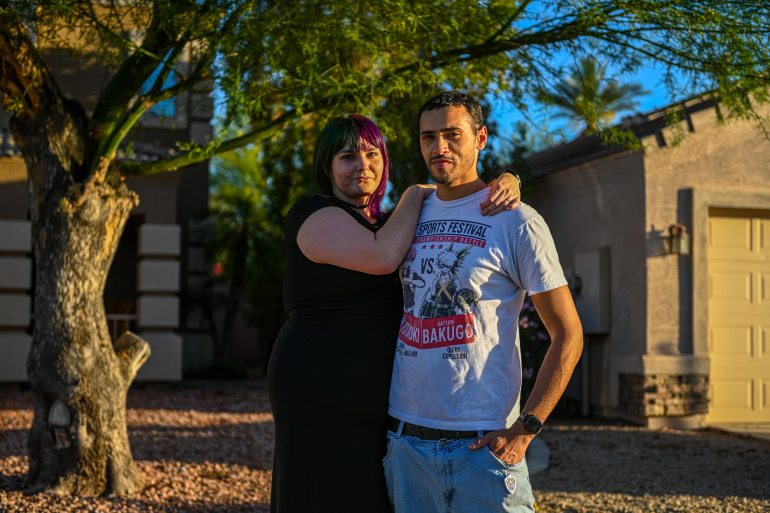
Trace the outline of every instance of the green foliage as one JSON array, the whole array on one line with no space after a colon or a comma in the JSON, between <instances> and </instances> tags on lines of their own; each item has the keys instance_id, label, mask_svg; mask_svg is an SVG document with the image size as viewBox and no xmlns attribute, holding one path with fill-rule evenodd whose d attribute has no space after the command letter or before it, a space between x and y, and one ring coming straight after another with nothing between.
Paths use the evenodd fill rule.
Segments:
<instances>
[{"instance_id":1,"label":"green foliage","mask_svg":"<svg viewBox=\"0 0 770 513\"><path fill-rule=\"evenodd\" d=\"M223 129L207 147L180 144L181 154L168 161L112 166L117 174L144 174L172 170L242 146L253 145L251 163L260 169L259 176L222 171L221 180L243 185L247 192L215 182L214 204L223 234L232 234L238 222L249 222L251 238L249 271L274 268L261 264L271 259L284 213L298 196L312 189L309 155L318 129L332 115L354 111L374 117L390 141L395 193L426 175L415 142L416 110L423 100L440 89L461 88L481 97L492 90L523 111L536 91L553 89L569 73L561 64L567 54L575 60L597 55L608 65L627 73L654 62L665 69L671 100L713 90L729 112L763 121L754 107L768 98L770 59L770 4L763 0L538 0L467 0L354 2L335 0L116 0L101 2L66 0L39 2L7 0L0 5L0 99L19 122L40 123L34 118L49 114L33 108L46 102L20 101L36 94L57 96L58 90L43 79L43 50L62 49L108 65L112 74L95 106L77 127L82 127L83 153L71 157L92 171L70 177L79 182L92 178L102 157L114 163L116 150L148 107L171 96L216 87L221 93L222 128L245 121L246 133L238 137ZM264 298L276 273L262 275L265 290L254 285L251 296ZM601 101L608 104L634 93L619 86ZM141 88L160 65L163 69L148 92ZM520 158L527 150L525 142L508 149ZM172 89L162 89L172 72L178 80ZM593 117L602 122L606 113L598 112Z\"/></svg>"},{"instance_id":2,"label":"green foliage","mask_svg":"<svg viewBox=\"0 0 770 513\"><path fill-rule=\"evenodd\" d=\"M251 146L227 153L217 158L213 165L211 180L210 212L215 222L215 259L223 264L226 272L232 267L232 259L238 257L232 254L231 246L237 235L244 227L267 237L281 236L268 221L268 208L269 203L267 182L262 171L262 165L258 148Z\"/></svg>"},{"instance_id":3,"label":"green foliage","mask_svg":"<svg viewBox=\"0 0 770 513\"><path fill-rule=\"evenodd\" d=\"M659 2L563 1L480 2L461 0L432 3L393 0L366 4L342 2L273 2L245 14L239 32L225 42L218 76L229 100L225 123L245 113L256 126L285 111L314 118L314 127L321 126L331 115L356 111L374 117L386 134L393 163L391 179L396 195L407 185L426 178L415 137L415 114L421 102L441 88L460 87L482 98L491 88L510 99L519 108L525 111L531 94L558 85L567 72L557 64L566 51L577 59L598 54L627 73L653 61L690 80L686 83L670 81L672 98L715 87L721 82L713 76L717 69L725 84L750 83L754 89L767 86L750 80L761 68L757 62L770 63L767 19L761 16L770 10L755 3L743 6L730 2L668 2L662 15ZM611 82L600 87L596 96L605 109L594 116L602 123L615 111L634 105L629 99L641 92L640 88ZM736 58L730 66L706 67L702 51L713 42L712 56L729 47L711 34L715 25L732 32L730 44L754 49L754 58ZM609 141L625 140L624 134L611 131L603 136ZM494 153L487 151L487 166L495 168ZM303 145L313 144L313 134L303 134ZM497 153L522 151L515 148L498 148ZM742 112L749 113L751 105L738 104ZM252 44L257 37L263 45Z\"/></svg>"},{"instance_id":4,"label":"green foliage","mask_svg":"<svg viewBox=\"0 0 770 513\"><path fill-rule=\"evenodd\" d=\"M308 143L304 139L318 130L302 128L302 124L295 124L287 131L282 133L275 139L267 142L261 146L261 166L257 163L252 165L263 177L264 181L261 190L262 203L260 207L261 223L250 232L251 250L248 256L245 294L244 298L248 306L248 317L260 330L260 359L265 371L272 344L283 322L282 282L284 265L283 240L283 221L289 209L306 191L311 190L310 154L303 151ZM264 233L259 233L260 227L264 227Z\"/></svg>"},{"instance_id":5,"label":"green foliage","mask_svg":"<svg viewBox=\"0 0 770 513\"><path fill-rule=\"evenodd\" d=\"M375 116L391 139L408 155L412 108L436 89L462 88L482 96L491 89L524 110L535 91L553 89L568 72L560 64L568 54L576 60L593 55L626 73L654 61L667 70L671 100L714 89L732 112L752 117L754 102L767 98L770 57L770 5L763 1L693 0L517 0L414 2L407 0L360 2L317 0L140 0L97 2L62 0L42 3L8 0L0 8L0 16L10 28L17 22L30 28L49 47L65 48L111 64L116 72L93 114L99 130L94 131L95 160L127 135L139 102L150 104L162 100L163 75L149 93L139 94L139 89L151 72L166 58L166 73L181 74L174 95L215 82L226 98L224 127L246 116L260 137L240 141L247 145L274 135L258 131L282 114L292 123L312 115L320 125L331 114L356 111ZM217 144L167 165L148 165L152 173L172 169L232 148ZM413 174L409 158L395 174L399 190ZM630 91L608 87L606 96L627 97ZM136 166L125 166L124 172L143 172ZM182 58L186 66L173 67Z\"/></svg>"},{"instance_id":6,"label":"green foliage","mask_svg":"<svg viewBox=\"0 0 770 513\"><path fill-rule=\"evenodd\" d=\"M614 121L617 113L621 111L634 109L638 104L635 98L649 93L636 83L622 84L606 76L607 64L600 64L594 57L583 57L573 69L571 75L555 85L552 89L541 87L536 90L536 97L540 102L559 108L555 117L566 117L575 124L584 124L584 133L593 134L605 129Z\"/></svg>"},{"instance_id":7,"label":"green foliage","mask_svg":"<svg viewBox=\"0 0 770 513\"><path fill-rule=\"evenodd\" d=\"M232 309L232 317L225 316L223 323L231 325L215 326L218 355L226 354L230 342L227 335L242 304L248 320L259 328L259 352L262 365L266 364L269 348L279 329L283 314L281 277L283 273L282 220L294 188L280 179L275 180L265 167L261 148L251 145L222 155L214 160L211 182L210 214L214 224L212 248L212 259L222 264L224 274L217 280L222 281L227 293L212 297L210 308L221 307ZM224 356L218 356L219 365L227 365Z\"/></svg>"},{"instance_id":8,"label":"green foliage","mask_svg":"<svg viewBox=\"0 0 770 513\"><path fill-rule=\"evenodd\" d=\"M598 135L601 139L604 145L609 146L620 146L629 150L633 150L642 151L643 149L641 142L635 133L629 129L610 127L599 132Z\"/></svg>"}]
</instances>

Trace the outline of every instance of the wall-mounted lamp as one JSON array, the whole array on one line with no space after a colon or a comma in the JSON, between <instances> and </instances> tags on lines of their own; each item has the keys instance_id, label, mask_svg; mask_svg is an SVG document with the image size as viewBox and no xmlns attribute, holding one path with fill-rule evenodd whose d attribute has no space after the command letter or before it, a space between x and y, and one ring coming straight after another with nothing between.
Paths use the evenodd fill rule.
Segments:
<instances>
[{"instance_id":1,"label":"wall-mounted lamp","mask_svg":"<svg viewBox=\"0 0 770 513\"><path fill-rule=\"evenodd\" d=\"M669 235L666 239L667 253L669 254L690 255L690 238L686 227L680 223L671 224L668 229Z\"/></svg>"},{"instance_id":2,"label":"wall-mounted lamp","mask_svg":"<svg viewBox=\"0 0 770 513\"><path fill-rule=\"evenodd\" d=\"M573 296L579 296L581 292L583 284L582 281L582 277L573 273L572 275L566 277L568 283L568 287L571 292Z\"/></svg>"}]
</instances>

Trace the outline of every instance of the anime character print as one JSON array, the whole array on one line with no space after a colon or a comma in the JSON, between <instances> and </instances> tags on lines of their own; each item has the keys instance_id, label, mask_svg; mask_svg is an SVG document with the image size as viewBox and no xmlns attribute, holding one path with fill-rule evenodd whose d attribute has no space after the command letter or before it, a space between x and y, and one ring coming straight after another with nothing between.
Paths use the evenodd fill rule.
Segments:
<instances>
[{"instance_id":1,"label":"anime character print","mask_svg":"<svg viewBox=\"0 0 770 513\"><path fill-rule=\"evenodd\" d=\"M412 315L414 314L415 298L416 289L421 288L425 286L425 280L411 268L416 256L416 250L413 246L407 255L405 260L402 265L400 274L403 290L404 311Z\"/></svg>"},{"instance_id":2,"label":"anime character print","mask_svg":"<svg viewBox=\"0 0 770 513\"><path fill-rule=\"evenodd\" d=\"M473 246L468 246L458 250L454 249L454 242L438 253L436 262L438 270L430 289L425 294L420 310L420 318L438 318L473 312L478 302L478 297L471 289L461 288L456 275Z\"/></svg>"}]
</instances>

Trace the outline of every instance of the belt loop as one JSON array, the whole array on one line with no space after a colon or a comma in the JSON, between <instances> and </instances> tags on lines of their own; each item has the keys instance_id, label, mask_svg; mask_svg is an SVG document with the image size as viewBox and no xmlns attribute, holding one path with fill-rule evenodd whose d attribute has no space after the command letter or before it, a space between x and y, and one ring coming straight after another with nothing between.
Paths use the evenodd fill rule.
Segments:
<instances>
[{"instance_id":1,"label":"belt loop","mask_svg":"<svg viewBox=\"0 0 770 513\"><path fill-rule=\"evenodd\" d=\"M399 438L402 434L403 429L405 424L404 421L399 419L399 424L397 430L395 434L395 438Z\"/></svg>"},{"instance_id":2,"label":"belt loop","mask_svg":"<svg viewBox=\"0 0 770 513\"><path fill-rule=\"evenodd\" d=\"M477 430L477 432L478 438L482 438L484 436L485 432L482 430Z\"/></svg>"}]
</instances>

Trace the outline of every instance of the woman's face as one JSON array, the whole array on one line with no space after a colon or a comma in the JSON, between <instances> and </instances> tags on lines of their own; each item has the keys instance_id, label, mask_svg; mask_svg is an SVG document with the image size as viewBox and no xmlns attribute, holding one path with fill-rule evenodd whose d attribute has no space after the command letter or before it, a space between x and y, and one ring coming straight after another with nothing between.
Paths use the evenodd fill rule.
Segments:
<instances>
[{"instance_id":1,"label":"woman's face","mask_svg":"<svg viewBox=\"0 0 770 513\"><path fill-rule=\"evenodd\" d=\"M332 184L335 195L344 201L360 205L368 202L369 198L376 190L380 183L384 168L384 162L380 151L377 147L366 149L362 147L359 150L346 146L335 154L332 161Z\"/></svg>"}]
</instances>

